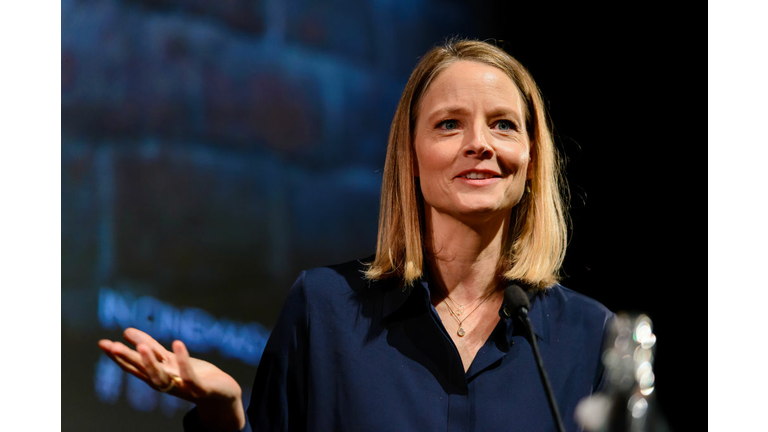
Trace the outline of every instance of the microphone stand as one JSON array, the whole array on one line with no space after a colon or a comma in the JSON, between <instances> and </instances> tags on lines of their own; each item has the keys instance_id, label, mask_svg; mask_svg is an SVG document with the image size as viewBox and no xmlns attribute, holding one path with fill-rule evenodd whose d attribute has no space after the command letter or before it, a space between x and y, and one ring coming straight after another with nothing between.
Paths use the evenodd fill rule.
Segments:
<instances>
[{"instance_id":1,"label":"microphone stand","mask_svg":"<svg viewBox=\"0 0 768 432\"><path fill-rule=\"evenodd\" d=\"M504 296L505 304L500 313L503 317L510 318L514 315L519 318L526 330L526 337L529 341L531 345L538 370L555 424L558 432L565 432L558 408L556 403L548 376L545 370L538 346L536 338L533 332L532 325L528 315L529 301L525 293L519 285L512 283L505 290Z\"/></svg>"}]
</instances>

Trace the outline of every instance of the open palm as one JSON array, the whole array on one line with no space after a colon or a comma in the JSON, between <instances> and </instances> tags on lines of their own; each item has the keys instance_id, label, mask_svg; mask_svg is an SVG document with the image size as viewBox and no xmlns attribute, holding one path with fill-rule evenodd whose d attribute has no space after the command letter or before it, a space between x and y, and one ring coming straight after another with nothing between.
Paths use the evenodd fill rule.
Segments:
<instances>
[{"instance_id":1,"label":"open palm","mask_svg":"<svg viewBox=\"0 0 768 432\"><path fill-rule=\"evenodd\" d=\"M169 351L145 332L132 328L124 330L124 338L136 347L135 350L118 341L100 340L97 345L124 370L139 378L156 390L163 391L199 405L201 419L205 411L216 413L208 417L228 426L230 422L236 422L241 428L245 421L241 401L241 387L232 377L211 363L190 356L183 342L177 340L172 343L173 351Z\"/></svg>"}]
</instances>

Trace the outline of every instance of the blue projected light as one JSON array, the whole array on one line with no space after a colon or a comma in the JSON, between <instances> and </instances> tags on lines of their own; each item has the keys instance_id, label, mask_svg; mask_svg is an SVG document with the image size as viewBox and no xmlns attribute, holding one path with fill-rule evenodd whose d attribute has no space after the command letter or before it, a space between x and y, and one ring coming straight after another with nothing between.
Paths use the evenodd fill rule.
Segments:
<instances>
[{"instance_id":1,"label":"blue projected light","mask_svg":"<svg viewBox=\"0 0 768 432\"><path fill-rule=\"evenodd\" d=\"M257 366L270 333L262 324L254 322L244 324L223 319L218 320L207 312L197 308L177 308L150 296L145 296L138 298L127 292L120 292L107 288L100 288L99 293L98 316L101 327L110 330L134 327L146 332L160 342L170 342L176 339L182 340L191 352L208 352L217 348L222 357L237 359L249 365Z\"/></svg>"},{"instance_id":2,"label":"blue projected light","mask_svg":"<svg viewBox=\"0 0 768 432\"><path fill-rule=\"evenodd\" d=\"M122 390L124 374L120 367L116 364L106 355L102 355L96 367L95 382L95 392L100 401L110 404L114 404L117 400Z\"/></svg>"},{"instance_id":3,"label":"blue projected light","mask_svg":"<svg viewBox=\"0 0 768 432\"><path fill-rule=\"evenodd\" d=\"M153 411L156 407L159 397L159 393L138 378L130 374L126 374L127 380L127 396L129 404L138 411L149 412Z\"/></svg>"},{"instance_id":4,"label":"blue projected light","mask_svg":"<svg viewBox=\"0 0 768 432\"><path fill-rule=\"evenodd\" d=\"M187 411L194 405L191 403L165 393L159 393L155 391L137 377L123 371L110 359L106 355L102 355L96 366L96 371L94 379L95 392L99 400L104 403L111 404L117 403L124 388L125 396L129 405L135 410L143 412L154 412L159 406L161 413L167 417L173 417L178 410Z\"/></svg>"},{"instance_id":5,"label":"blue projected light","mask_svg":"<svg viewBox=\"0 0 768 432\"><path fill-rule=\"evenodd\" d=\"M237 359L249 365L257 366L270 333L263 325L253 322L244 324L223 319L217 319L204 310L196 308L177 308L150 296L137 297L128 292L121 292L103 287L99 291L98 318L103 329L114 330L134 327L146 332L162 343L178 339L184 341L190 351L205 352L216 350L225 358ZM159 408L166 417L171 417L179 410L189 410L192 404L166 394L159 394L139 379L125 372L106 355L102 355L95 366L94 389L99 400L104 403L115 404L124 390L128 404L137 411L150 412Z\"/></svg>"}]
</instances>

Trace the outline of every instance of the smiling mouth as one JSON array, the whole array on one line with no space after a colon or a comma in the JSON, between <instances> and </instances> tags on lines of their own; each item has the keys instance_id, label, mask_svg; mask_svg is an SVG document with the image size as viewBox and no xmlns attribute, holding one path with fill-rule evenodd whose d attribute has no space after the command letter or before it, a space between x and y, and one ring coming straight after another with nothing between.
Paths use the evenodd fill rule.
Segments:
<instances>
[{"instance_id":1,"label":"smiling mouth","mask_svg":"<svg viewBox=\"0 0 768 432\"><path fill-rule=\"evenodd\" d=\"M458 176L458 178L464 178L474 180L478 180L494 178L498 178L502 177L500 175L496 175L492 173L483 172L481 173L476 172L472 172L462 175Z\"/></svg>"}]
</instances>

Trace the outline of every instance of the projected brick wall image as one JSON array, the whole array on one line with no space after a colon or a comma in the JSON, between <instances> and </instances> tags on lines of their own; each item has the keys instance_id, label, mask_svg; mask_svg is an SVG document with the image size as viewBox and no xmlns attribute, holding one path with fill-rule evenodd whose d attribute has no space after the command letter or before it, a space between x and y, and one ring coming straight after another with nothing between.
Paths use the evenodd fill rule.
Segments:
<instances>
[{"instance_id":1,"label":"projected brick wall image","mask_svg":"<svg viewBox=\"0 0 768 432\"><path fill-rule=\"evenodd\" d=\"M381 178L389 126L403 86L417 60L431 45L452 34L472 30L464 18L468 7L459 2L299 1L191 1L68 0L62 2L61 85L62 151L62 430L135 430L138 425L152 425L153 430L178 430L189 403L156 393L109 361L94 344L101 338L119 340L125 326L144 328L168 347L173 338L185 339L193 356L214 362L238 380L247 399L263 345L290 286L301 269L367 257L374 252Z\"/></svg>"}]
</instances>

